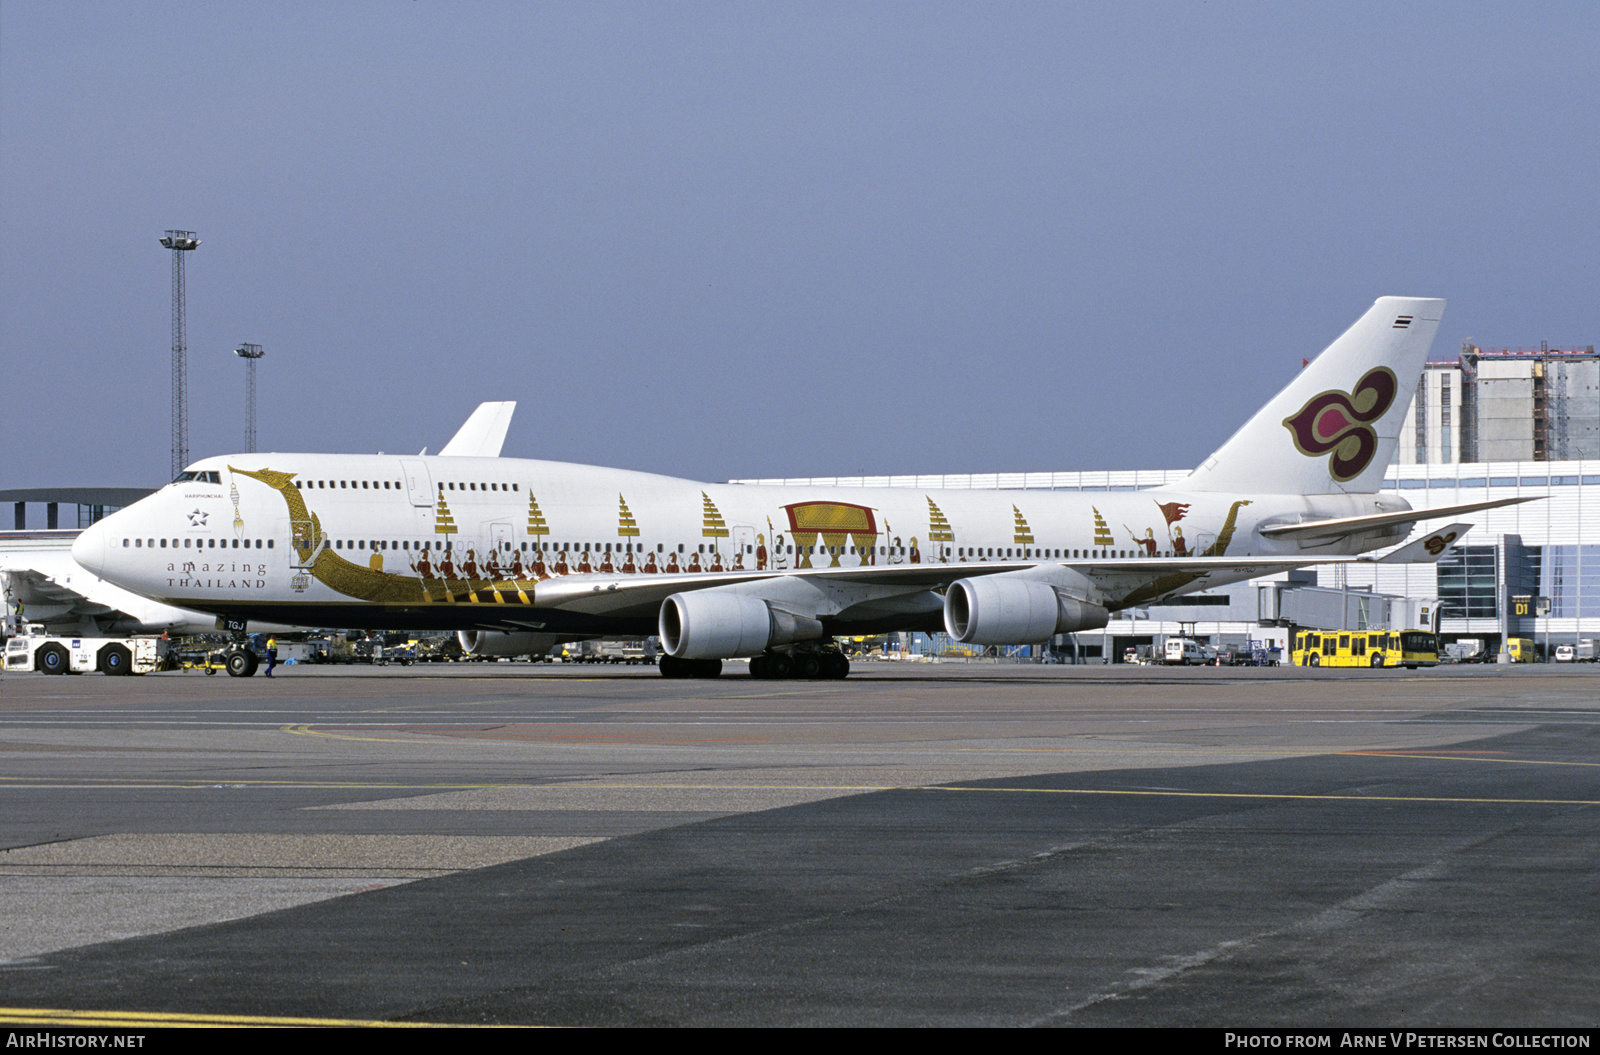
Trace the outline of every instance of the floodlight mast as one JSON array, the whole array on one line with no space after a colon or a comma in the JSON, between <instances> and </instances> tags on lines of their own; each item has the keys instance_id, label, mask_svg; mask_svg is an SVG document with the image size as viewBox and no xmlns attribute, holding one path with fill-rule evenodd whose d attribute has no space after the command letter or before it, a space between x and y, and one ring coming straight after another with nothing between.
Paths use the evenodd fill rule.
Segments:
<instances>
[{"instance_id":1,"label":"floodlight mast","mask_svg":"<svg viewBox=\"0 0 1600 1055\"><path fill-rule=\"evenodd\" d=\"M161 246L172 250L172 461L171 478L175 478L185 467L189 459L187 431L187 380L184 253L196 249L200 242L191 231L168 230L160 241Z\"/></svg>"},{"instance_id":2,"label":"floodlight mast","mask_svg":"<svg viewBox=\"0 0 1600 1055\"><path fill-rule=\"evenodd\" d=\"M235 354L246 360L246 453L254 453L257 447L256 382L256 363L265 353L261 346L257 344L241 343L235 350Z\"/></svg>"}]
</instances>

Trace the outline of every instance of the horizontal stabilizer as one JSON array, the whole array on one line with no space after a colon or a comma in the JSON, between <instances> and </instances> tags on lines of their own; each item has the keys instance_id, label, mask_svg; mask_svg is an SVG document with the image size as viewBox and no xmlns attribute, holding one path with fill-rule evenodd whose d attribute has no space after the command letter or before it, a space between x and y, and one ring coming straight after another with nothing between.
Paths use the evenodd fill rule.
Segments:
<instances>
[{"instance_id":1,"label":"horizontal stabilizer","mask_svg":"<svg viewBox=\"0 0 1600 1055\"><path fill-rule=\"evenodd\" d=\"M1435 563L1472 528L1469 522L1452 523L1441 529L1429 533L1423 538L1403 546L1377 559L1378 563Z\"/></svg>"},{"instance_id":2,"label":"horizontal stabilizer","mask_svg":"<svg viewBox=\"0 0 1600 1055\"><path fill-rule=\"evenodd\" d=\"M1327 519L1302 523L1284 524L1263 527L1258 530L1263 537L1301 540L1330 539L1387 526L1425 521L1537 500L1543 496L1530 496L1400 512Z\"/></svg>"},{"instance_id":3,"label":"horizontal stabilizer","mask_svg":"<svg viewBox=\"0 0 1600 1055\"><path fill-rule=\"evenodd\" d=\"M447 444L438 452L442 456L481 457L498 458L516 406L514 401L481 403Z\"/></svg>"}]
</instances>

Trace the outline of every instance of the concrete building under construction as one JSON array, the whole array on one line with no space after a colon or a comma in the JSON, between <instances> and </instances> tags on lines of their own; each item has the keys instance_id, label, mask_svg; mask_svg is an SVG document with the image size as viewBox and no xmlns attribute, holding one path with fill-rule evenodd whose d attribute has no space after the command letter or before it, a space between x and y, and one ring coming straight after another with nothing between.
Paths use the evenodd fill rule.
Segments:
<instances>
[{"instance_id":1,"label":"concrete building under construction","mask_svg":"<svg viewBox=\"0 0 1600 1055\"><path fill-rule=\"evenodd\" d=\"M1427 363L1399 439L1398 462L1402 465L1436 465L1461 463L1575 461L1600 458L1600 359L1592 345L1581 348L1485 348L1465 343L1458 360Z\"/></svg>"}]
</instances>

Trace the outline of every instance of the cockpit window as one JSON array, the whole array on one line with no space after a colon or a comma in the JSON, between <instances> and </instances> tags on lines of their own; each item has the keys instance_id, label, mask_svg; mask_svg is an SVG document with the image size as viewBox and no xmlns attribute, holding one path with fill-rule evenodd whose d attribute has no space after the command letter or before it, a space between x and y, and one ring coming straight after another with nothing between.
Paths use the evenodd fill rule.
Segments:
<instances>
[{"instance_id":1,"label":"cockpit window","mask_svg":"<svg viewBox=\"0 0 1600 1055\"><path fill-rule=\"evenodd\" d=\"M197 479L200 474L192 471L181 472L172 482L175 483L181 483L191 481Z\"/></svg>"},{"instance_id":2,"label":"cockpit window","mask_svg":"<svg viewBox=\"0 0 1600 1055\"><path fill-rule=\"evenodd\" d=\"M179 474L172 482L177 483L191 482L221 484L220 471L211 471L186 471Z\"/></svg>"}]
</instances>

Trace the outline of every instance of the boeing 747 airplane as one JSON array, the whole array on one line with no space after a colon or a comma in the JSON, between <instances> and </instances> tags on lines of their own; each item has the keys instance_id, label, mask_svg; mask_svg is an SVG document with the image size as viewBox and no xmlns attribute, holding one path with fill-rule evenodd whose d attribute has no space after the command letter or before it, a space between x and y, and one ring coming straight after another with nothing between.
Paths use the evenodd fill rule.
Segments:
<instances>
[{"instance_id":1,"label":"boeing 747 airplane","mask_svg":"<svg viewBox=\"0 0 1600 1055\"><path fill-rule=\"evenodd\" d=\"M1508 503L1498 501L1416 511L1399 495L1378 493L1405 411L1439 324L1443 300L1384 297L1179 485L1120 493L836 488L710 484L624 470L498 457L514 403L484 403L439 455L242 454L201 459L160 491L87 529L72 548L77 562L105 579L161 603L213 614L240 637L247 623L459 631L468 646L503 655L540 653L563 641L660 635L664 676L716 677L724 659L750 657L754 677L844 677L849 667L833 636L944 630L959 642L984 645L1041 642L1057 634L1104 627L1114 611L1309 564L1349 560L1403 540L1416 523ZM1459 524L1382 559L1437 559ZM230 673L252 674L254 657L241 649L230 658Z\"/></svg>"}]
</instances>

